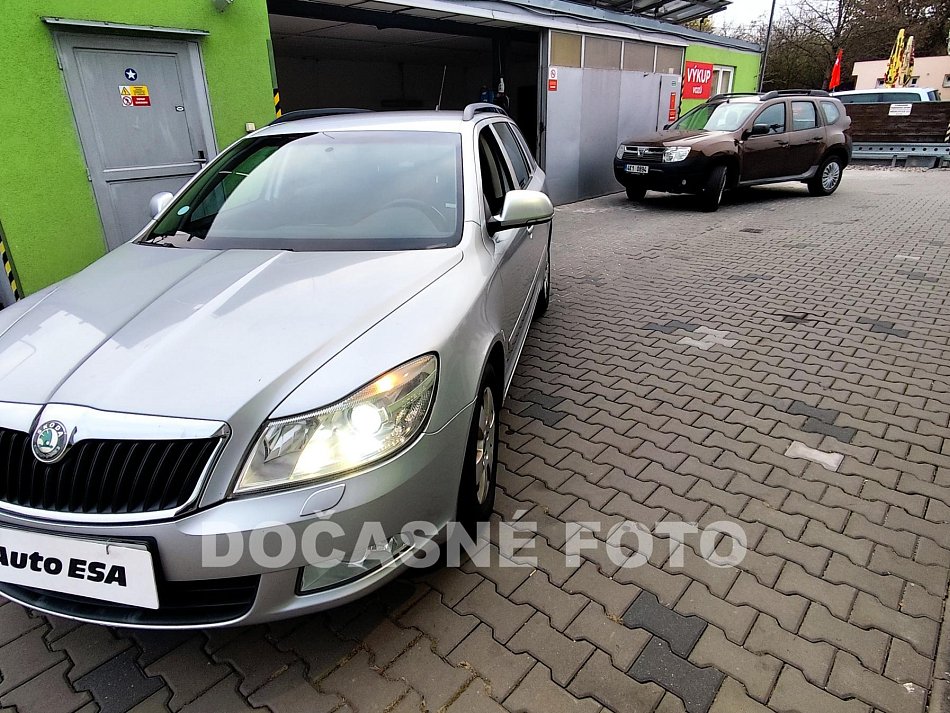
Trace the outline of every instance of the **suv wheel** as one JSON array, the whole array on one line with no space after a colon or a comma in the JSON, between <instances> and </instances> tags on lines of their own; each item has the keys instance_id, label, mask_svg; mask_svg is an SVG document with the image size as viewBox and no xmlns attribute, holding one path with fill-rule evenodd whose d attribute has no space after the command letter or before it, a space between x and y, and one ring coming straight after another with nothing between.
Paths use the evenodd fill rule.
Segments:
<instances>
[{"instance_id":1,"label":"suv wheel","mask_svg":"<svg viewBox=\"0 0 950 713\"><path fill-rule=\"evenodd\" d=\"M644 198L647 191L646 187L633 185L635 186L626 186L626 196L631 201L640 201Z\"/></svg>"},{"instance_id":2,"label":"suv wheel","mask_svg":"<svg viewBox=\"0 0 950 713\"><path fill-rule=\"evenodd\" d=\"M843 170L843 166L841 158L837 156L830 156L822 162L815 176L811 179L807 183L810 194L814 196L824 196L831 195L838 187L841 181Z\"/></svg>"},{"instance_id":3,"label":"suv wheel","mask_svg":"<svg viewBox=\"0 0 950 713\"><path fill-rule=\"evenodd\" d=\"M722 164L713 168L707 178L706 182L700 195L700 205L703 211L708 212L715 212L721 204L728 176L728 168Z\"/></svg>"}]
</instances>

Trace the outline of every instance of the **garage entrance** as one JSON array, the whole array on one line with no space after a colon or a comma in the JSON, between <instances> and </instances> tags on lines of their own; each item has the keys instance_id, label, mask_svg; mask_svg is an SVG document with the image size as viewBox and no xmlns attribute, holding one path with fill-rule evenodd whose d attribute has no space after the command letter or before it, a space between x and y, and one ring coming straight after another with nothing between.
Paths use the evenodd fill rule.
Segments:
<instances>
[{"instance_id":1,"label":"garage entrance","mask_svg":"<svg viewBox=\"0 0 950 713\"><path fill-rule=\"evenodd\" d=\"M281 0L270 0L269 7L275 65L283 112L309 108L352 107L379 110L461 110L468 104L493 97L519 125L529 144L537 151L539 139L540 30L462 16L410 8L402 8L404 12L383 12L330 4ZM497 96L503 79L504 96Z\"/></svg>"}]
</instances>

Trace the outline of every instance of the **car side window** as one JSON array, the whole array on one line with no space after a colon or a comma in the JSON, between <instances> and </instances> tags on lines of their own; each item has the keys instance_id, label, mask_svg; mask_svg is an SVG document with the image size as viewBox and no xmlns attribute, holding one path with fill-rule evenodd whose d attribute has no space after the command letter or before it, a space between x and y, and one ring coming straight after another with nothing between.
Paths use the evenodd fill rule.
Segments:
<instances>
[{"instance_id":1,"label":"car side window","mask_svg":"<svg viewBox=\"0 0 950 713\"><path fill-rule=\"evenodd\" d=\"M487 209L490 215L497 215L501 211L506 193L514 188L514 184L507 167L502 151L490 129L486 126L478 135L480 171L482 182L482 188Z\"/></svg>"},{"instance_id":2,"label":"car side window","mask_svg":"<svg viewBox=\"0 0 950 713\"><path fill-rule=\"evenodd\" d=\"M786 110L784 102L780 102L768 107L761 112L754 122L756 124L767 124L770 128L769 134L780 134L786 132Z\"/></svg>"},{"instance_id":3,"label":"car side window","mask_svg":"<svg viewBox=\"0 0 950 713\"><path fill-rule=\"evenodd\" d=\"M827 124L834 124L840 119L840 111L834 102L824 101L821 104L822 113Z\"/></svg>"},{"instance_id":4,"label":"car side window","mask_svg":"<svg viewBox=\"0 0 950 713\"><path fill-rule=\"evenodd\" d=\"M816 108L814 103L809 101L792 101L793 125L793 131L798 131L816 128L818 124Z\"/></svg>"},{"instance_id":5,"label":"car side window","mask_svg":"<svg viewBox=\"0 0 950 713\"><path fill-rule=\"evenodd\" d=\"M531 171L520 145L513 132L510 124L503 122L498 122L493 124L503 147L508 156L514 170L517 181L521 188L525 188L531 180Z\"/></svg>"}]
</instances>

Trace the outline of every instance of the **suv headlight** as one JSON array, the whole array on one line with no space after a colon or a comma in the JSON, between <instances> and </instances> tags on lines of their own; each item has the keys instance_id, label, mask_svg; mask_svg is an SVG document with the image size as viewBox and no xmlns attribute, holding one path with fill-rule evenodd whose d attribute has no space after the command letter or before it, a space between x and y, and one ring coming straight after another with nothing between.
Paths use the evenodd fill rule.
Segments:
<instances>
[{"instance_id":1,"label":"suv headlight","mask_svg":"<svg viewBox=\"0 0 950 713\"><path fill-rule=\"evenodd\" d=\"M624 153L626 149L626 145L620 145L617 151L616 156L617 159L622 159Z\"/></svg>"},{"instance_id":2,"label":"suv headlight","mask_svg":"<svg viewBox=\"0 0 950 713\"><path fill-rule=\"evenodd\" d=\"M690 147L686 146L687 147L669 147L665 148L663 156L663 162L677 162L686 159L690 151Z\"/></svg>"},{"instance_id":3,"label":"suv headlight","mask_svg":"<svg viewBox=\"0 0 950 713\"><path fill-rule=\"evenodd\" d=\"M237 481L234 492L239 494L292 484L309 484L365 466L385 458L409 443L422 428L432 403L438 372L438 358L432 354L422 356L393 369L338 403L308 414L272 421L266 424Z\"/></svg>"}]
</instances>

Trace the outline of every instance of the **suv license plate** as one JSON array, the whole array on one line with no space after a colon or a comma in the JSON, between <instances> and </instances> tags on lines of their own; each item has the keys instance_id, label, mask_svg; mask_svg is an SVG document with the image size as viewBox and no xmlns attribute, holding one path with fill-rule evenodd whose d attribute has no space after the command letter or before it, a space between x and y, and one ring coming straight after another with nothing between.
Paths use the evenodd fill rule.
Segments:
<instances>
[{"instance_id":1,"label":"suv license plate","mask_svg":"<svg viewBox=\"0 0 950 713\"><path fill-rule=\"evenodd\" d=\"M30 587L153 609L157 609L159 605L151 553L143 546L105 541L58 536L0 527L0 581Z\"/></svg>"},{"instance_id":2,"label":"suv license plate","mask_svg":"<svg viewBox=\"0 0 950 713\"><path fill-rule=\"evenodd\" d=\"M645 165L633 165L629 164L625 167L626 173L643 174L647 174L649 170L649 167Z\"/></svg>"}]
</instances>

